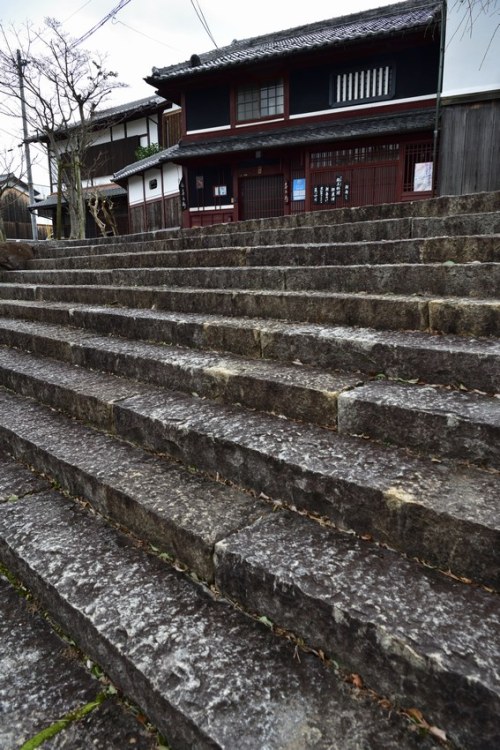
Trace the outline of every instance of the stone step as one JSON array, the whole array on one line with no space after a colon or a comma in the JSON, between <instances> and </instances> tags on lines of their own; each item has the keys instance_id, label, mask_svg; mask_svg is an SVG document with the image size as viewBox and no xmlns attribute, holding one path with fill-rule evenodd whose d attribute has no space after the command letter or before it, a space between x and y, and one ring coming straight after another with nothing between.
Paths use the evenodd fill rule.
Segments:
<instances>
[{"instance_id":1,"label":"stone step","mask_svg":"<svg viewBox=\"0 0 500 750\"><path fill-rule=\"evenodd\" d=\"M389 206L389 211L346 213L336 210L269 219L191 229L155 232L144 235L127 236L126 244L153 243L149 249L153 249L161 242L165 243L164 248L189 249L208 247L271 245L292 243L361 242L404 239L436 236L500 234L500 202L495 194L491 196L490 204L484 207L490 210L473 213L466 210L450 216L444 215L418 217L417 201L410 204L404 209L402 204ZM123 236L103 240L69 241L58 243L36 243L36 255L41 258L67 254L96 254L109 252L109 247L115 250L124 244Z\"/></svg>"},{"instance_id":2,"label":"stone step","mask_svg":"<svg viewBox=\"0 0 500 750\"><path fill-rule=\"evenodd\" d=\"M0 725L0 746L6 750L22 747L42 732L53 729L54 734L50 740L51 747L85 750L95 747L117 750L132 746L138 750L155 750L158 746L156 736L139 723L131 711L96 680L79 660L76 649L69 646L33 608L33 602L27 603L0 573L0 636L2 647L0 654L0 693L2 697L2 721ZM56 725L63 719L68 721L55 733ZM5 464L1 460L0 473Z\"/></svg>"},{"instance_id":3,"label":"stone step","mask_svg":"<svg viewBox=\"0 0 500 750\"><path fill-rule=\"evenodd\" d=\"M215 482L164 457L160 458L137 447L64 416L40 404L0 390L2 409L0 443L17 459L34 467L39 473L50 477L61 487L72 494L86 498L98 512L181 562L205 581L212 582L214 578L213 555L215 543L272 511L270 504L221 482ZM81 386L79 394L66 392L68 402L73 400L66 410L87 423L111 428L104 404L106 400L108 412L112 409L113 398L123 399L141 391L139 384L115 382L104 391L102 377L91 380L86 376L86 393ZM8 491L10 496L23 497L9 476ZM40 399L50 404L49 394L40 387ZM64 393L59 389L59 408L65 408ZM37 484L29 493L42 491ZM92 404L92 383L94 387L94 396Z\"/></svg>"},{"instance_id":4,"label":"stone step","mask_svg":"<svg viewBox=\"0 0 500 750\"><path fill-rule=\"evenodd\" d=\"M422 295L409 295L307 291L211 290L184 288L107 286L37 285L4 283L0 285L0 300L41 300L49 302L71 302L75 304L102 305L168 310L172 312L244 317L259 317L300 322L367 327L385 330L415 330L478 336L497 336L500 329L500 301L493 299L479 299Z\"/></svg>"},{"instance_id":5,"label":"stone step","mask_svg":"<svg viewBox=\"0 0 500 750\"><path fill-rule=\"evenodd\" d=\"M359 293L408 295L417 294L434 294L442 296L473 297L482 299L495 298L500 288L500 263L472 263L468 264L394 264L309 267L193 268L166 269L162 268L116 268L108 270L78 270L12 271L0 273L0 283L40 285L69 285L128 286L184 288L195 288L201 290L232 290L236 293L243 290L270 291L327 291L331 293Z\"/></svg>"},{"instance_id":6,"label":"stone step","mask_svg":"<svg viewBox=\"0 0 500 750\"><path fill-rule=\"evenodd\" d=\"M348 372L359 371L371 376L382 376L464 387L493 393L497 391L500 378L500 342L493 338L472 339L453 335L442 336L413 331L404 332L284 322L272 320L175 313L155 310L78 305L70 303L0 300L0 315L49 324L67 325L107 335L117 335L134 339L167 343L177 346L231 352L248 358L277 360L283 362L298 362L315 367Z\"/></svg>"},{"instance_id":7,"label":"stone step","mask_svg":"<svg viewBox=\"0 0 500 750\"><path fill-rule=\"evenodd\" d=\"M364 434L373 438L443 456L448 456L500 469L500 376L498 382L499 393L494 398L475 393L465 393L428 386L416 386L385 382L370 383L339 396L338 403L338 427L340 432L348 434Z\"/></svg>"},{"instance_id":8,"label":"stone step","mask_svg":"<svg viewBox=\"0 0 500 750\"><path fill-rule=\"evenodd\" d=\"M348 223L410 217L431 217L498 212L500 208L500 191L451 196L444 196L422 200L348 208L337 208L278 217L241 221L236 224L226 224L187 229L172 228L128 235L125 240L128 245L146 240L166 240L179 237L210 238L214 235L231 234L242 231L250 232L265 226L271 228L285 228L326 224ZM71 240L67 239L56 241L50 240L37 243L40 251L56 249L70 250L80 247L87 249L91 247L116 246L124 243L124 236L107 236L80 240Z\"/></svg>"},{"instance_id":9,"label":"stone step","mask_svg":"<svg viewBox=\"0 0 500 750\"><path fill-rule=\"evenodd\" d=\"M439 217L419 217L412 219L412 236L417 237L448 236L452 236L465 234L469 235L482 234L500 234L500 213L499 206L495 211L482 213L458 215L454 215Z\"/></svg>"},{"instance_id":10,"label":"stone step","mask_svg":"<svg viewBox=\"0 0 500 750\"><path fill-rule=\"evenodd\" d=\"M297 515L275 513L221 542L216 546L216 584L229 596L249 609L289 628L349 670L362 675L366 685L401 705L418 705L435 725L444 728L449 739L464 748L497 748L500 742L500 677L497 670L500 657L500 596L446 577L406 559L389 550L321 526Z\"/></svg>"},{"instance_id":11,"label":"stone step","mask_svg":"<svg viewBox=\"0 0 500 750\"><path fill-rule=\"evenodd\" d=\"M395 263L439 263L500 262L500 245L497 235L489 236L442 237L412 240L354 243L260 246L250 247L229 247L205 249L163 250L163 244L157 244L158 249L151 248L151 243L120 246L120 251L97 254L74 254L43 258L38 257L25 263L28 269L65 269L90 268L94 269L163 267L175 268L245 266L269 266L344 265L366 263L372 264Z\"/></svg>"},{"instance_id":12,"label":"stone step","mask_svg":"<svg viewBox=\"0 0 500 750\"><path fill-rule=\"evenodd\" d=\"M362 439L339 434L313 425L291 422L277 417L205 401L131 381L16 352L1 352L5 365L1 371L2 384L26 397L32 397L151 451L162 454L214 476L221 477L247 489L326 518L345 529L373 536L376 540L447 570L500 589L500 531L495 500L499 490L499 475L466 465L414 457L401 449L371 443ZM22 440L30 440L36 424L25 427L13 397L3 393L0 431L3 444L12 447L23 429ZM63 428L52 428L53 440L59 441Z\"/></svg>"},{"instance_id":13,"label":"stone step","mask_svg":"<svg viewBox=\"0 0 500 750\"><path fill-rule=\"evenodd\" d=\"M429 386L379 381L363 385L361 374L333 373L301 365L290 365L268 360L250 360L234 355L226 355L121 339L110 336L97 336L85 331L35 322L0 320L0 344L46 356L78 366L110 373L225 403L237 403L246 407L335 428L342 432L348 434L364 434L376 439L440 455L457 458L500 469L500 398ZM9 352L5 352L0 367L8 365Z\"/></svg>"},{"instance_id":14,"label":"stone step","mask_svg":"<svg viewBox=\"0 0 500 750\"><path fill-rule=\"evenodd\" d=\"M353 387L363 382L359 374L333 373L308 366L281 363L270 360L249 360L238 356L128 340L109 336L98 336L85 331L35 322L0 320L0 344L22 349L87 368L108 372L157 385L225 403L233 403L323 425L336 426L338 394L345 389Z\"/></svg>"},{"instance_id":15,"label":"stone step","mask_svg":"<svg viewBox=\"0 0 500 750\"><path fill-rule=\"evenodd\" d=\"M429 737L420 737L402 717L384 708L369 694L348 684L340 672L254 621L145 550L95 516L52 490L0 507L0 554L4 564L17 576L86 653L104 669L116 686L135 702L164 735L172 748L211 748L251 750L255 748L334 747L342 737L342 749L355 750L430 748L436 746Z\"/></svg>"}]
</instances>

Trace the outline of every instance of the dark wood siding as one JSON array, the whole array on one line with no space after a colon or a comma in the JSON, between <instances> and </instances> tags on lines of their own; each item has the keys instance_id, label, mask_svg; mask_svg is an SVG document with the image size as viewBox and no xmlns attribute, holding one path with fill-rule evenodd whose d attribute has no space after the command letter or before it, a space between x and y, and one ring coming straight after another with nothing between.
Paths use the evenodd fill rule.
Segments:
<instances>
[{"instance_id":1,"label":"dark wood siding","mask_svg":"<svg viewBox=\"0 0 500 750\"><path fill-rule=\"evenodd\" d=\"M131 207L129 213L130 233L138 233L156 230L164 228L178 227L181 223L181 210L179 196L175 195L162 200L154 201Z\"/></svg>"},{"instance_id":2,"label":"dark wood siding","mask_svg":"<svg viewBox=\"0 0 500 750\"><path fill-rule=\"evenodd\" d=\"M290 74L290 115L305 113L330 109L330 75L343 71L348 67L368 68L390 64L394 67L395 83L394 99L400 99L435 94L437 87L438 65L439 50L437 44L433 43L420 48L411 48L399 51L395 56L384 54L377 56L344 59L327 63L319 67L293 70Z\"/></svg>"},{"instance_id":3,"label":"dark wood siding","mask_svg":"<svg viewBox=\"0 0 500 750\"><path fill-rule=\"evenodd\" d=\"M500 174L498 167L500 160L500 100L470 104L445 106L442 111L441 128L439 182L439 194L444 195L466 194L500 189Z\"/></svg>"},{"instance_id":4,"label":"dark wood siding","mask_svg":"<svg viewBox=\"0 0 500 750\"><path fill-rule=\"evenodd\" d=\"M222 126L230 124L230 90L228 86L208 88L189 92L186 95L185 105L187 130L192 130L203 129Z\"/></svg>"},{"instance_id":5,"label":"dark wood siding","mask_svg":"<svg viewBox=\"0 0 500 750\"><path fill-rule=\"evenodd\" d=\"M132 136L130 137L90 147L86 153L84 165L82 172L83 179L89 179L113 174L123 167L136 161L135 151L140 144L140 136Z\"/></svg>"},{"instance_id":6,"label":"dark wood siding","mask_svg":"<svg viewBox=\"0 0 500 750\"><path fill-rule=\"evenodd\" d=\"M182 113L180 109L173 112L164 113L163 120L163 147L168 148L177 144L181 138L182 132Z\"/></svg>"}]
</instances>

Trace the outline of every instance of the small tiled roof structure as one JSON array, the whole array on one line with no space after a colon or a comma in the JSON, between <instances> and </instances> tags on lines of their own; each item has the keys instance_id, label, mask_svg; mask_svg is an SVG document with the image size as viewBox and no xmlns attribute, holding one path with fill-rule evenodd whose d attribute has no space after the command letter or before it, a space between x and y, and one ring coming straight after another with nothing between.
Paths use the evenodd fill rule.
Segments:
<instances>
[{"instance_id":1,"label":"small tiled roof structure","mask_svg":"<svg viewBox=\"0 0 500 750\"><path fill-rule=\"evenodd\" d=\"M408 0L408 1L319 22L244 40L235 40L231 45L198 55L195 54L187 61L163 68L153 68L151 76L144 79L152 85L158 85L163 81L194 77L206 73L292 55L298 53L350 43L371 37L379 38L430 26L439 18L442 3L431 0Z\"/></svg>"},{"instance_id":2,"label":"small tiled roof structure","mask_svg":"<svg viewBox=\"0 0 500 750\"><path fill-rule=\"evenodd\" d=\"M84 194L96 190L104 196L109 197L124 197L128 194L126 190L116 185L108 185L98 186L90 188L84 188ZM38 202L35 204L28 207L30 209L52 209L57 205L58 197L56 193L52 193L43 200ZM63 195L62 200L63 204L65 204L66 200Z\"/></svg>"}]
</instances>

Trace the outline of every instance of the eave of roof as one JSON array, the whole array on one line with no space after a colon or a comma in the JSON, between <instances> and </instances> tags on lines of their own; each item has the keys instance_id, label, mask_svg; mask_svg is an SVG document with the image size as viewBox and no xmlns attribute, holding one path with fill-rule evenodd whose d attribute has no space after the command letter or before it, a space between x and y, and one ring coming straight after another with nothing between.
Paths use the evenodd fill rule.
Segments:
<instances>
[{"instance_id":1,"label":"eave of roof","mask_svg":"<svg viewBox=\"0 0 500 750\"><path fill-rule=\"evenodd\" d=\"M107 197L123 197L127 195L127 191L121 187L113 185L108 185L106 186L98 186L94 188L85 188L84 193L88 193L93 190L97 190L101 194ZM30 205L27 207L31 210L45 209L52 208L57 206L58 198L57 193L53 193L43 200ZM63 195L62 199L62 203L65 204L66 200Z\"/></svg>"},{"instance_id":2,"label":"eave of roof","mask_svg":"<svg viewBox=\"0 0 500 750\"><path fill-rule=\"evenodd\" d=\"M440 17L441 3L434 0L408 0L408 1L349 15L322 21L300 27L239 41L235 40L232 44L197 56L196 65L190 60L160 69L154 67L151 75L144 80L151 85L158 86L164 83L196 77L209 72L292 55L301 52L343 44L366 38L381 37L414 29L423 28L433 23Z\"/></svg>"},{"instance_id":3,"label":"eave of roof","mask_svg":"<svg viewBox=\"0 0 500 750\"><path fill-rule=\"evenodd\" d=\"M160 166L164 163L172 160L171 155L176 152L177 146L173 146L143 159L126 166L116 172L112 177L113 181L118 182L126 180L129 177L144 172L149 169L155 168Z\"/></svg>"},{"instance_id":4,"label":"eave of roof","mask_svg":"<svg viewBox=\"0 0 500 750\"><path fill-rule=\"evenodd\" d=\"M97 130L101 127L119 123L128 120L158 111L163 107L171 106L171 103L163 97L158 95L152 96L131 102L124 103L102 110L96 110L89 122L93 130ZM29 142L46 142L47 138L44 134L29 137ZM79 127L80 122L76 122L63 131L64 136L73 129Z\"/></svg>"},{"instance_id":5,"label":"eave of roof","mask_svg":"<svg viewBox=\"0 0 500 750\"><path fill-rule=\"evenodd\" d=\"M200 157L215 156L232 153L316 144L349 140L355 138L423 131L434 127L435 111L428 108L409 112L374 116L362 118L358 116L348 120L337 120L333 122L310 125L304 127L284 128L278 131L256 133L248 136L231 136L221 139L185 144L181 143L169 149L168 160L177 163L183 163ZM130 174L142 171L138 169Z\"/></svg>"}]
</instances>

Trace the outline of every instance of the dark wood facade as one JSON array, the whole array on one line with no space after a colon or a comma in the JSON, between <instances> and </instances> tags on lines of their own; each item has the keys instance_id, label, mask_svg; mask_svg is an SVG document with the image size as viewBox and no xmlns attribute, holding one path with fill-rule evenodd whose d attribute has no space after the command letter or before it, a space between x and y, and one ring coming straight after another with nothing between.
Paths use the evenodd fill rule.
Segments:
<instances>
[{"instance_id":1,"label":"dark wood facade","mask_svg":"<svg viewBox=\"0 0 500 750\"><path fill-rule=\"evenodd\" d=\"M173 66L148 79L161 95L183 106L183 138L173 160L184 167L184 227L318 210L337 206L374 204L428 197L433 192L433 142L440 47L440 5L418 0L324 23L325 30L318 24L286 32L285 46L294 33L298 42L290 50L280 53L281 35L259 38L191 59L191 66ZM346 38L341 43L326 36L323 44L315 40L337 24ZM312 46L300 41L313 38Z\"/></svg>"}]
</instances>

